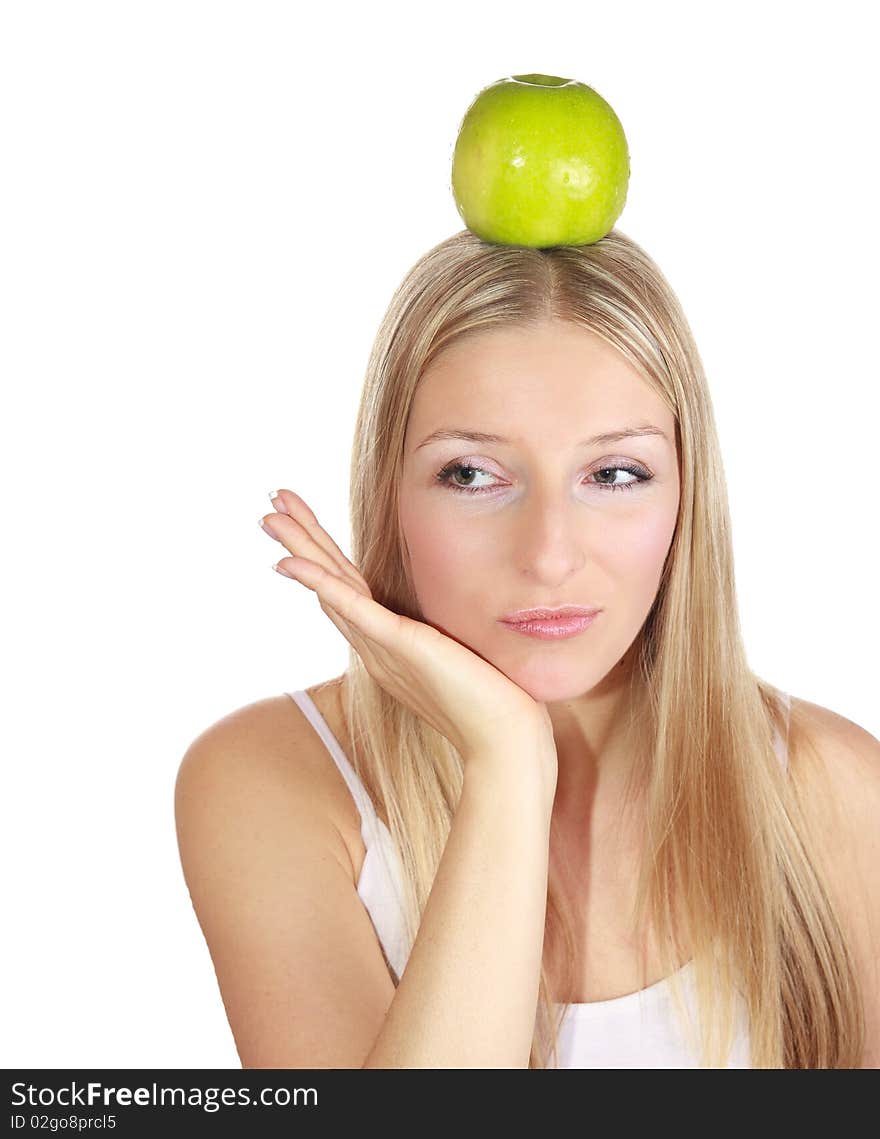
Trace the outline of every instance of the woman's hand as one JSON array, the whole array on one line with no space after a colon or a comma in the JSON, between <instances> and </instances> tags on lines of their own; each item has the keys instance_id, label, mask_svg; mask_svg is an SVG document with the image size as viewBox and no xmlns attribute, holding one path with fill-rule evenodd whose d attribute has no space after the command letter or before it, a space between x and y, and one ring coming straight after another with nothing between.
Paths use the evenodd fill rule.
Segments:
<instances>
[{"instance_id":1,"label":"woman's hand","mask_svg":"<svg viewBox=\"0 0 880 1139\"><path fill-rule=\"evenodd\" d=\"M514 746L521 754L524 741L535 740L537 762L556 779L556 751L548 710L482 657L428 624L394 613L374 600L366 581L324 530L303 500L289 490L278 490L272 500L278 512L264 516L260 524L294 556L281 558L275 568L316 592L323 610L358 653L368 673L390 694L438 731L466 758L480 752Z\"/></svg>"}]
</instances>

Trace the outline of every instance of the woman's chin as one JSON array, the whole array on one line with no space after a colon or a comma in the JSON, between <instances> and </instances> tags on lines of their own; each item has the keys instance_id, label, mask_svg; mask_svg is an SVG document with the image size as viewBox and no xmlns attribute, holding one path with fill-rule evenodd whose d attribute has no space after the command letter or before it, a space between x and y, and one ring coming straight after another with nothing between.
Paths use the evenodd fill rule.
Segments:
<instances>
[{"instance_id":1,"label":"woman's chin","mask_svg":"<svg viewBox=\"0 0 880 1139\"><path fill-rule=\"evenodd\" d=\"M506 675L531 696L535 701L543 703L553 703L577 698L589 692L601 679L594 668L553 665L544 661L531 663L525 666L521 664L514 670L504 670Z\"/></svg>"}]
</instances>

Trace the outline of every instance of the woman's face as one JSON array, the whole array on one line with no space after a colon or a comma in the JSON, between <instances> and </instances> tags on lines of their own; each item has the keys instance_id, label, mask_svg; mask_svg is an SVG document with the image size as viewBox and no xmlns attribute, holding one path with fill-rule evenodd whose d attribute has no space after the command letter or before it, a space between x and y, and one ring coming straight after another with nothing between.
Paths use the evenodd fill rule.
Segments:
<instances>
[{"instance_id":1,"label":"woman's face","mask_svg":"<svg viewBox=\"0 0 880 1139\"><path fill-rule=\"evenodd\" d=\"M597 336L573 324L552 321L537 329L518 328L480 332L448 348L425 372L416 391L406 433L398 518L409 553L414 588L425 619L492 663L539 702L565 700L592 690L619 661L636 637L652 607L675 528L679 501L679 475L673 414L618 351ZM498 620L513 610L566 604L600 608L600 614L580 635L549 641L525 636ZM663 432L594 443L589 437L648 425ZM426 440L441 430L492 433L503 441L470 441L460 437ZM443 467L447 470L445 485L437 479Z\"/></svg>"}]
</instances>

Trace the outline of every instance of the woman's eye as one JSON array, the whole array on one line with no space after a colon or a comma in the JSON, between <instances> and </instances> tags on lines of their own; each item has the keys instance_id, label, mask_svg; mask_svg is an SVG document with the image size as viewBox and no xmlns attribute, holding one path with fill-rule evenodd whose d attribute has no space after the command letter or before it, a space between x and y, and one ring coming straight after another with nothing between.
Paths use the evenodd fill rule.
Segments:
<instances>
[{"instance_id":1,"label":"woman's eye","mask_svg":"<svg viewBox=\"0 0 880 1139\"><path fill-rule=\"evenodd\" d=\"M596 469L592 474L598 481L593 484L609 491L629 490L642 483L649 481L654 477L641 468L627 465L611 465ZM472 479L476 476L494 477L488 471L475 465L454 461L443 467L435 476L435 480L441 485L446 486L455 491L470 494L490 493L496 488L489 486L463 485L453 479L460 473L466 479ZM620 472L633 476L631 481L622 482L616 481ZM612 481L604 481L610 474Z\"/></svg>"},{"instance_id":2,"label":"woman's eye","mask_svg":"<svg viewBox=\"0 0 880 1139\"><path fill-rule=\"evenodd\" d=\"M437 482L454 490L469 493L477 493L494 488L482 486L476 487L461 485L452 479L457 473L462 472L466 479L471 478L476 474L492 477L487 471L475 466L458 462L453 462L448 464L437 473L436 478Z\"/></svg>"}]
</instances>

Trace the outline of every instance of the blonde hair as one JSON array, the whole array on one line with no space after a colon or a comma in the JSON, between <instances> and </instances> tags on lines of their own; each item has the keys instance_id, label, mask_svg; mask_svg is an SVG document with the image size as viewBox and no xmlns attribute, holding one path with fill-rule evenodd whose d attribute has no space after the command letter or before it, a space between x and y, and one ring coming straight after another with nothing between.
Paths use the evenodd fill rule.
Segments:
<instances>
[{"instance_id":1,"label":"blonde hair","mask_svg":"<svg viewBox=\"0 0 880 1139\"><path fill-rule=\"evenodd\" d=\"M805 754L808 746L793 717L789 732L780 691L751 672L737 613L730 520L719 444L703 365L678 300L656 265L636 243L616 229L594 244L541 249L489 244L463 229L418 259L394 293L371 350L355 428L350 483L352 558L378 602L401 614L424 620L412 586L397 510L407 419L421 374L437 355L469 332L560 319L592 331L617 348L674 413L680 469L679 516L654 605L633 645L633 678L647 694L649 744L637 776L645 790L644 849L639 872L634 928L654 927L679 1014L695 1042L677 973L683 942L691 951L699 1013L701 1066L724 1067L733 1038L738 993L745 999L753 1068L859 1067L864 1031L862 1007L851 958L813 854L801 804L773 749L773 729L788 731L790 754ZM406 942L412 945L448 835L462 787L462 760L451 744L377 685L350 647L346 707L352 763L385 816L402 861ZM555 1066L560 1015L550 996L550 946L564 945L565 992L572 991L572 913L551 870L538 1005L529 1068Z\"/></svg>"}]
</instances>

